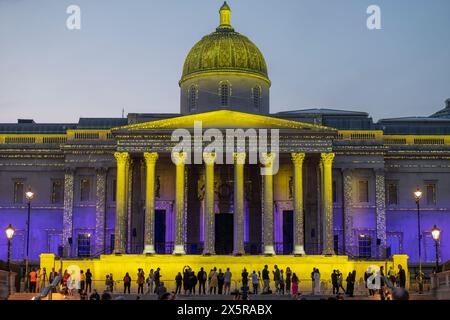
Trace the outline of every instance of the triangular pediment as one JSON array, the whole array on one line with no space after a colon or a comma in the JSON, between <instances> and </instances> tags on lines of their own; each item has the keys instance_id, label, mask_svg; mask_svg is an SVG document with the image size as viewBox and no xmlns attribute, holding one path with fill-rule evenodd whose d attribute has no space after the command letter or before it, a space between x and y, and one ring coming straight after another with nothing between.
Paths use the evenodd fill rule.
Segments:
<instances>
[{"instance_id":1,"label":"triangular pediment","mask_svg":"<svg viewBox=\"0 0 450 320\"><path fill-rule=\"evenodd\" d=\"M216 111L192 115L189 115L166 119L129 125L127 126L116 128L113 130L124 130L135 131L146 130L169 129L193 129L196 122L201 122L203 128L229 129L227 128L240 129L250 128L259 129L294 129L301 130L324 131L336 131L335 129L323 126L311 124L268 116L258 115L226 110Z\"/></svg>"}]
</instances>

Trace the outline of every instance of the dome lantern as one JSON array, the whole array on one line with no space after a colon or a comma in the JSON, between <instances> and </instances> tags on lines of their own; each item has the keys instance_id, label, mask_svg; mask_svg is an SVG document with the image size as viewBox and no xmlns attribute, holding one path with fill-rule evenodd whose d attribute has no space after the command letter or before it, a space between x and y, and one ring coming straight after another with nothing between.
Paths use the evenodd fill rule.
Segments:
<instances>
[{"instance_id":1,"label":"dome lantern","mask_svg":"<svg viewBox=\"0 0 450 320\"><path fill-rule=\"evenodd\" d=\"M231 25L231 10L229 6L226 1L225 1L219 11L220 15L220 24L218 28L217 27L217 31L234 31L233 27Z\"/></svg>"}]
</instances>

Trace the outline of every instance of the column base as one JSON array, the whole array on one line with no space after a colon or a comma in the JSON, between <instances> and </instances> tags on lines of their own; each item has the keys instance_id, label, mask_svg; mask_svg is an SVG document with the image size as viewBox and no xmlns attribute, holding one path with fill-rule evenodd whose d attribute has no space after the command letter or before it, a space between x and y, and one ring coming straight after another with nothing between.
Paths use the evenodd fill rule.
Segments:
<instances>
[{"instance_id":1,"label":"column base","mask_svg":"<svg viewBox=\"0 0 450 320\"><path fill-rule=\"evenodd\" d=\"M306 255L304 248L304 246L302 245L296 245L294 248L293 254L299 256Z\"/></svg>"},{"instance_id":2,"label":"column base","mask_svg":"<svg viewBox=\"0 0 450 320\"><path fill-rule=\"evenodd\" d=\"M264 255L266 255L271 256L276 255L273 244L268 246L264 246Z\"/></svg>"},{"instance_id":3,"label":"column base","mask_svg":"<svg viewBox=\"0 0 450 320\"><path fill-rule=\"evenodd\" d=\"M150 255L152 255L156 253L154 246L155 245L146 245L144 248L143 254Z\"/></svg>"},{"instance_id":4,"label":"column base","mask_svg":"<svg viewBox=\"0 0 450 320\"><path fill-rule=\"evenodd\" d=\"M233 255L236 256L243 256L246 254L242 252L233 252Z\"/></svg>"},{"instance_id":5,"label":"column base","mask_svg":"<svg viewBox=\"0 0 450 320\"><path fill-rule=\"evenodd\" d=\"M173 255L185 255L186 253L184 247L184 245L175 245L174 252L173 250Z\"/></svg>"}]
</instances>

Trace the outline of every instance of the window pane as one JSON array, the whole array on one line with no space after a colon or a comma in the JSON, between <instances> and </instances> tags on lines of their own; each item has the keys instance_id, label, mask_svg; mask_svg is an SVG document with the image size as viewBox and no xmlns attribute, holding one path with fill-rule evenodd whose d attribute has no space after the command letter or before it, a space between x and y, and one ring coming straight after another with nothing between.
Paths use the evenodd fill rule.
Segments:
<instances>
[{"instance_id":1,"label":"window pane","mask_svg":"<svg viewBox=\"0 0 450 320\"><path fill-rule=\"evenodd\" d=\"M397 184L393 183L389 183L387 189L387 201L388 205L397 205L398 203L398 188Z\"/></svg>"},{"instance_id":2,"label":"window pane","mask_svg":"<svg viewBox=\"0 0 450 320\"><path fill-rule=\"evenodd\" d=\"M368 181L366 180L362 180L364 181L359 181L359 202L367 203L368 202Z\"/></svg>"},{"instance_id":3,"label":"window pane","mask_svg":"<svg viewBox=\"0 0 450 320\"><path fill-rule=\"evenodd\" d=\"M62 181L54 181L52 185L52 203L55 204L59 204L63 202L63 185Z\"/></svg>"},{"instance_id":4,"label":"window pane","mask_svg":"<svg viewBox=\"0 0 450 320\"><path fill-rule=\"evenodd\" d=\"M90 180L88 179L81 179L80 184L81 189L80 191L80 195L81 201L89 201L90 199Z\"/></svg>"},{"instance_id":5,"label":"window pane","mask_svg":"<svg viewBox=\"0 0 450 320\"><path fill-rule=\"evenodd\" d=\"M15 182L14 185L14 203L18 204L22 204L24 201L24 184L21 182Z\"/></svg>"},{"instance_id":6,"label":"window pane","mask_svg":"<svg viewBox=\"0 0 450 320\"><path fill-rule=\"evenodd\" d=\"M434 184L427 184L426 188L427 192L427 205L435 205L436 203L436 185Z\"/></svg>"},{"instance_id":7,"label":"window pane","mask_svg":"<svg viewBox=\"0 0 450 320\"><path fill-rule=\"evenodd\" d=\"M362 237L361 235L358 241L359 255L359 257L364 258L370 258L372 255L372 243L371 239L366 236Z\"/></svg>"},{"instance_id":8,"label":"window pane","mask_svg":"<svg viewBox=\"0 0 450 320\"><path fill-rule=\"evenodd\" d=\"M90 245L90 241L91 235L87 233L80 233L82 234L78 234L77 242L78 254L79 257L86 257L90 256L91 252Z\"/></svg>"}]
</instances>

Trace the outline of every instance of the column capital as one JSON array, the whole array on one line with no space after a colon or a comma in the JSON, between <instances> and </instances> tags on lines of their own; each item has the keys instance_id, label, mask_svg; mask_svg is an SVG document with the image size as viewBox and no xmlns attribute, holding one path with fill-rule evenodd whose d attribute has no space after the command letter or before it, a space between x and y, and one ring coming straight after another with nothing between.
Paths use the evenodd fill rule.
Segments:
<instances>
[{"instance_id":1,"label":"column capital","mask_svg":"<svg viewBox=\"0 0 450 320\"><path fill-rule=\"evenodd\" d=\"M332 165L332 163L335 157L335 154L333 153L322 153L321 156L321 162L325 165Z\"/></svg>"},{"instance_id":2,"label":"column capital","mask_svg":"<svg viewBox=\"0 0 450 320\"><path fill-rule=\"evenodd\" d=\"M187 157L187 153L185 152L173 152L172 155L172 159L174 163L176 166L180 165L184 165L186 161Z\"/></svg>"},{"instance_id":3,"label":"column capital","mask_svg":"<svg viewBox=\"0 0 450 320\"><path fill-rule=\"evenodd\" d=\"M234 160L235 164L237 164L241 165L245 164L246 158L246 153L244 152L240 153L234 153Z\"/></svg>"},{"instance_id":4,"label":"column capital","mask_svg":"<svg viewBox=\"0 0 450 320\"><path fill-rule=\"evenodd\" d=\"M302 165L306 156L305 153L292 153L291 156L293 163L297 165Z\"/></svg>"},{"instance_id":5,"label":"column capital","mask_svg":"<svg viewBox=\"0 0 450 320\"><path fill-rule=\"evenodd\" d=\"M155 164L159 157L158 153L154 152L150 153L149 152L145 152L144 154L144 158L147 165L150 164Z\"/></svg>"},{"instance_id":6,"label":"column capital","mask_svg":"<svg viewBox=\"0 0 450 320\"><path fill-rule=\"evenodd\" d=\"M276 157L276 154L274 153L261 153L260 156L262 161L262 165L266 167L272 167Z\"/></svg>"},{"instance_id":7,"label":"column capital","mask_svg":"<svg viewBox=\"0 0 450 320\"><path fill-rule=\"evenodd\" d=\"M203 154L203 158L207 166L208 165L214 165L216 158L216 153L208 152L204 152Z\"/></svg>"},{"instance_id":8,"label":"column capital","mask_svg":"<svg viewBox=\"0 0 450 320\"><path fill-rule=\"evenodd\" d=\"M125 164L129 162L130 160L130 154L127 152L117 152L113 154L119 165L120 164Z\"/></svg>"}]
</instances>

